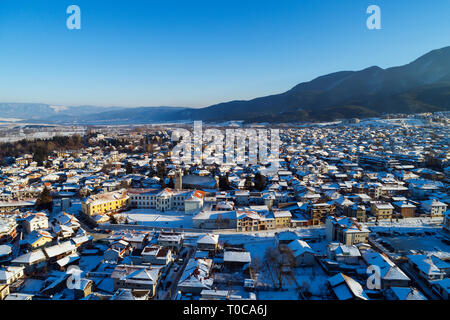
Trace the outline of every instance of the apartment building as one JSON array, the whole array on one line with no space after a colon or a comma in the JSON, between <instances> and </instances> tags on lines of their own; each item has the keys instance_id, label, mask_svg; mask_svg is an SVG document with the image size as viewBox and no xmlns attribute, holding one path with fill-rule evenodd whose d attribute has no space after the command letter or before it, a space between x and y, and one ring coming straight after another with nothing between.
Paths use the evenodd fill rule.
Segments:
<instances>
[{"instance_id":1,"label":"apartment building","mask_svg":"<svg viewBox=\"0 0 450 320\"><path fill-rule=\"evenodd\" d=\"M203 201L205 194L205 192L198 190L175 190L170 188L166 188L162 190L152 189L131 189L127 191L130 198L130 206L133 208L155 209L162 212L167 211L183 211L187 214L194 214L199 212L203 207Z\"/></svg>"},{"instance_id":2,"label":"apartment building","mask_svg":"<svg viewBox=\"0 0 450 320\"><path fill-rule=\"evenodd\" d=\"M370 231L366 228L359 224L355 219L347 217L338 217L329 216L326 221L326 237L328 241L338 241L348 246L354 245L360 243L367 243Z\"/></svg>"},{"instance_id":3,"label":"apartment building","mask_svg":"<svg viewBox=\"0 0 450 320\"><path fill-rule=\"evenodd\" d=\"M381 220L386 219L391 219L392 217L393 212L394 208L390 203L378 201L375 201L371 202L371 211L372 215Z\"/></svg>"},{"instance_id":4,"label":"apartment building","mask_svg":"<svg viewBox=\"0 0 450 320\"><path fill-rule=\"evenodd\" d=\"M91 196L86 200L82 202L82 210L85 215L91 216L99 214L104 214L116 212L127 208L129 203L129 197L125 189L120 190Z\"/></svg>"}]
</instances>

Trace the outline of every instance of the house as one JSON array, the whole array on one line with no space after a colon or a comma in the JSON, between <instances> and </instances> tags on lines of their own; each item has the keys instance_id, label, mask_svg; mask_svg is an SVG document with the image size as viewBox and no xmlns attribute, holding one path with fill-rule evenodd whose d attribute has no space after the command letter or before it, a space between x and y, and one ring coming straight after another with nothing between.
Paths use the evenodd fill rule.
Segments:
<instances>
[{"instance_id":1,"label":"house","mask_svg":"<svg viewBox=\"0 0 450 320\"><path fill-rule=\"evenodd\" d=\"M224 266L229 270L243 270L243 268L251 263L251 256L250 252L244 251L228 251L228 250L224 252Z\"/></svg>"},{"instance_id":2,"label":"house","mask_svg":"<svg viewBox=\"0 0 450 320\"><path fill-rule=\"evenodd\" d=\"M82 234L72 238L71 240L75 246L79 249L80 247L85 246L92 244L93 237L90 235Z\"/></svg>"},{"instance_id":3,"label":"house","mask_svg":"<svg viewBox=\"0 0 450 320\"><path fill-rule=\"evenodd\" d=\"M53 217L52 222L53 220L53 225L55 225L61 228L70 229L75 232L75 231L79 230L80 226L79 220L73 215L63 212L60 213ZM57 231L54 227L55 232Z\"/></svg>"},{"instance_id":4,"label":"house","mask_svg":"<svg viewBox=\"0 0 450 320\"><path fill-rule=\"evenodd\" d=\"M125 241L131 246L132 250L140 250L144 247L149 235L149 233L132 233L134 234L124 236L121 238Z\"/></svg>"},{"instance_id":5,"label":"house","mask_svg":"<svg viewBox=\"0 0 450 320\"><path fill-rule=\"evenodd\" d=\"M118 290L120 288L130 289L149 290L149 296L152 297L155 295L155 290L160 278L162 271L162 266L154 266L130 265L118 265L114 270L111 277L114 281L114 290Z\"/></svg>"},{"instance_id":6,"label":"house","mask_svg":"<svg viewBox=\"0 0 450 320\"><path fill-rule=\"evenodd\" d=\"M314 252L310 246L306 242L299 239L298 239L289 243L287 246L292 253L294 258L295 258L296 264L297 267L302 266L313 266L315 263Z\"/></svg>"},{"instance_id":7,"label":"house","mask_svg":"<svg viewBox=\"0 0 450 320\"><path fill-rule=\"evenodd\" d=\"M149 292L151 291L145 290L139 290L131 289L119 288L114 294L111 298L110 300L121 300L125 301L140 300L148 300L149 298Z\"/></svg>"},{"instance_id":8,"label":"house","mask_svg":"<svg viewBox=\"0 0 450 320\"><path fill-rule=\"evenodd\" d=\"M172 252L169 247L164 247L156 245L146 246L142 251L141 254L143 258L143 263L149 263L153 265L168 265L173 259Z\"/></svg>"},{"instance_id":9,"label":"house","mask_svg":"<svg viewBox=\"0 0 450 320\"><path fill-rule=\"evenodd\" d=\"M5 262L10 260L12 256L12 247L9 245L0 245L0 263Z\"/></svg>"},{"instance_id":10,"label":"house","mask_svg":"<svg viewBox=\"0 0 450 320\"><path fill-rule=\"evenodd\" d=\"M261 217L257 212L248 210L243 210L245 211L241 211L237 212L237 231L255 231L259 230L259 226L261 218Z\"/></svg>"},{"instance_id":11,"label":"house","mask_svg":"<svg viewBox=\"0 0 450 320\"><path fill-rule=\"evenodd\" d=\"M24 267L16 266L8 266L8 267L1 269L0 270L0 284L4 284L9 285L24 277Z\"/></svg>"},{"instance_id":12,"label":"house","mask_svg":"<svg viewBox=\"0 0 450 320\"><path fill-rule=\"evenodd\" d=\"M26 236L25 241L27 242L27 246L32 249L35 249L44 246L53 241L53 237L49 232L42 230L34 230Z\"/></svg>"},{"instance_id":13,"label":"house","mask_svg":"<svg viewBox=\"0 0 450 320\"><path fill-rule=\"evenodd\" d=\"M125 256L130 254L133 249L132 248L130 244L126 241L122 239L120 239L118 240L113 242L110 247L111 249L116 250L119 252L121 257Z\"/></svg>"},{"instance_id":14,"label":"house","mask_svg":"<svg viewBox=\"0 0 450 320\"><path fill-rule=\"evenodd\" d=\"M417 271L420 275L420 276L428 281L441 280L450 275L450 263L442 260L438 257L434 255L427 255L423 254L421 255L407 255L408 261L411 267Z\"/></svg>"},{"instance_id":15,"label":"house","mask_svg":"<svg viewBox=\"0 0 450 320\"><path fill-rule=\"evenodd\" d=\"M208 234L201 236L197 241L197 246L198 250L203 250L216 252L218 248L219 239L219 235L215 234Z\"/></svg>"},{"instance_id":16,"label":"house","mask_svg":"<svg viewBox=\"0 0 450 320\"><path fill-rule=\"evenodd\" d=\"M382 289L386 289L393 286L396 287L409 287L410 279L400 268L385 255L370 249L362 252L362 257L365 263L369 266L377 266L380 271L380 280Z\"/></svg>"},{"instance_id":17,"label":"house","mask_svg":"<svg viewBox=\"0 0 450 320\"><path fill-rule=\"evenodd\" d=\"M0 244L5 244L12 243L15 239L17 235L17 227L16 218L14 217L4 217L0 216Z\"/></svg>"},{"instance_id":18,"label":"house","mask_svg":"<svg viewBox=\"0 0 450 320\"><path fill-rule=\"evenodd\" d=\"M177 290L182 293L189 293L193 294L200 295L204 289L211 289L213 284L213 279L210 275L210 271L212 266L212 259L191 258L188 262L185 269L178 282Z\"/></svg>"},{"instance_id":19,"label":"house","mask_svg":"<svg viewBox=\"0 0 450 320\"><path fill-rule=\"evenodd\" d=\"M449 279L448 277L441 280L437 280L432 282L432 288L434 292L438 293L441 298L445 300L450 300L450 277Z\"/></svg>"},{"instance_id":20,"label":"house","mask_svg":"<svg viewBox=\"0 0 450 320\"><path fill-rule=\"evenodd\" d=\"M11 301L16 300L20 301L27 300L32 300L33 296L32 294L18 293L12 293L7 296L6 296L4 300L9 300Z\"/></svg>"},{"instance_id":21,"label":"house","mask_svg":"<svg viewBox=\"0 0 450 320\"><path fill-rule=\"evenodd\" d=\"M235 195L236 203L239 205L247 205L249 204L250 192L247 190L237 190L236 192L235 190Z\"/></svg>"},{"instance_id":22,"label":"house","mask_svg":"<svg viewBox=\"0 0 450 320\"><path fill-rule=\"evenodd\" d=\"M312 221L312 225L318 225L323 224L328 216L333 214L335 209L335 205L330 203L313 203L309 208L309 214Z\"/></svg>"},{"instance_id":23,"label":"house","mask_svg":"<svg viewBox=\"0 0 450 320\"><path fill-rule=\"evenodd\" d=\"M291 226L291 224L292 214L288 211L274 211L273 214L275 221L275 228L287 228Z\"/></svg>"},{"instance_id":24,"label":"house","mask_svg":"<svg viewBox=\"0 0 450 320\"><path fill-rule=\"evenodd\" d=\"M444 213L443 228L443 229L446 233L450 233L450 210L449 210Z\"/></svg>"},{"instance_id":25,"label":"house","mask_svg":"<svg viewBox=\"0 0 450 320\"><path fill-rule=\"evenodd\" d=\"M369 299L362 286L352 278L345 275L341 273L339 273L334 276L329 278L328 282L335 296L339 300L369 300Z\"/></svg>"},{"instance_id":26,"label":"house","mask_svg":"<svg viewBox=\"0 0 450 320\"><path fill-rule=\"evenodd\" d=\"M236 211L203 211L195 215L192 219L194 228L205 229L237 229L237 222L236 218L237 216Z\"/></svg>"},{"instance_id":27,"label":"house","mask_svg":"<svg viewBox=\"0 0 450 320\"><path fill-rule=\"evenodd\" d=\"M48 222L48 216L43 213L38 213L30 215L24 219L23 224L24 228L27 233L31 233L33 231L40 229L46 229L49 227Z\"/></svg>"},{"instance_id":28,"label":"house","mask_svg":"<svg viewBox=\"0 0 450 320\"><path fill-rule=\"evenodd\" d=\"M5 284L0 284L0 300L4 300L6 296L8 296L10 294L10 290L9 285Z\"/></svg>"},{"instance_id":29,"label":"house","mask_svg":"<svg viewBox=\"0 0 450 320\"><path fill-rule=\"evenodd\" d=\"M386 292L385 294L387 299L390 300L427 300L427 298L421 293L416 289L411 287L390 287Z\"/></svg>"},{"instance_id":30,"label":"house","mask_svg":"<svg viewBox=\"0 0 450 320\"><path fill-rule=\"evenodd\" d=\"M180 250L183 245L184 240L184 236L182 233L168 232L160 232L157 242L160 246L167 247L171 248L175 250Z\"/></svg>"},{"instance_id":31,"label":"house","mask_svg":"<svg viewBox=\"0 0 450 320\"><path fill-rule=\"evenodd\" d=\"M277 244L278 247L282 245L287 245L291 242L298 239L299 237L295 232L289 231L283 231L275 234L275 240Z\"/></svg>"},{"instance_id":32,"label":"house","mask_svg":"<svg viewBox=\"0 0 450 320\"><path fill-rule=\"evenodd\" d=\"M422 208L424 212L432 217L442 217L444 213L447 209L447 205L446 204L435 199L431 199L433 200L422 201L421 204Z\"/></svg>"},{"instance_id":33,"label":"house","mask_svg":"<svg viewBox=\"0 0 450 320\"><path fill-rule=\"evenodd\" d=\"M333 241L337 241L344 244L349 246L360 243L367 243L370 231L366 228L359 224L355 219L347 217L338 217L329 216L326 221L326 237L329 242Z\"/></svg>"},{"instance_id":34,"label":"house","mask_svg":"<svg viewBox=\"0 0 450 320\"><path fill-rule=\"evenodd\" d=\"M32 273L35 271L40 270L46 267L47 263L47 258L42 249L38 249L27 253L20 256L16 258L11 261L11 264L15 266L21 266L25 267L25 273Z\"/></svg>"},{"instance_id":35,"label":"house","mask_svg":"<svg viewBox=\"0 0 450 320\"><path fill-rule=\"evenodd\" d=\"M77 253L73 253L73 254L68 255L61 258L56 261L56 264L61 271L63 271L67 269L70 265L75 264L78 260L79 262L80 257Z\"/></svg>"},{"instance_id":36,"label":"house","mask_svg":"<svg viewBox=\"0 0 450 320\"><path fill-rule=\"evenodd\" d=\"M361 258L361 254L357 246L353 245L349 246L341 243L330 243L327 247L327 255L328 259L334 260L340 263L351 265L358 265Z\"/></svg>"},{"instance_id":37,"label":"house","mask_svg":"<svg viewBox=\"0 0 450 320\"><path fill-rule=\"evenodd\" d=\"M211 290L205 289L201 291L201 296L199 300L228 300L230 296L230 294L228 290Z\"/></svg>"},{"instance_id":38,"label":"house","mask_svg":"<svg viewBox=\"0 0 450 320\"><path fill-rule=\"evenodd\" d=\"M395 212L399 214L404 218L408 218L415 217L415 213L416 207L415 205L407 201L397 201L392 203L395 209Z\"/></svg>"},{"instance_id":39,"label":"house","mask_svg":"<svg viewBox=\"0 0 450 320\"><path fill-rule=\"evenodd\" d=\"M47 247L42 249L49 262L55 262L60 259L75 253L77 250L76 246L69 241L66 241L53 246Z\"/></svg>"},{"instance_id":40,"label":"house","mask_svg":"<svg viewBox=\"0 0 450 320\"><path fill-rule=\"evenodd\" d=\"M367 220L366 208L364 205L360 204L352 204L354 205L348 207L345 215L355 218L357 222L366 222Z\"/></svg>"},{"instance_id":41,"label":"house","mask_svg":"<svg viewBox=\"0 0 450 320\"><path fill-rule=\"evenodd\" d=\"M392 217L393 212L394 208L390 203L379 201L374 201L372 202L371 203L371 214L380 220L387 219L391 219Z\"/></svg>"},{"instance_id":42,"label":"house","mask_svg":"<svg viewBox=\"0 0 450 320\"><path fill-rule=\"evenodd\" d=\"M93 287L94 281L89 279L83 278L78 281L76 281L72 288L70 289L74 291L74 298L77 299L81 299L85 298L90 295L93 291Z\"/></svg>"},{"instance_id":43,"label":"house","mask_svg":"<svg viewBox=\"0 0 450 320\"><path fill-rule=\"evenodd\" d=\"M124 257L123 252L113 248L108 248L103 254L104 261L107 263L116 264Z\"/></svg>"}]
</instances>

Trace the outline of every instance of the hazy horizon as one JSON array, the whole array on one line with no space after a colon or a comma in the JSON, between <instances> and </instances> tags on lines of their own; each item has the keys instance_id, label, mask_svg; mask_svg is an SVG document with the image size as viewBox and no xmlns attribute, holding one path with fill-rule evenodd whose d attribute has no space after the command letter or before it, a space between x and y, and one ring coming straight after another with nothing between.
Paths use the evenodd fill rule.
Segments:
<instances>
[{"instance_id":1,"label":"hazy horizon","mask_svg":"<svg viewBox=\"0 0 450 320\"><path fill-rule=\"evenodd\" d=\"M166 106L200 108L218 103L236 100L250 100L254 98L284 92L298 84L326 74L346 70L361 70L375 65L384 68L404 65L432 50L448 46L450 40L445 30L450 30L450 22L446 14L450 8L449 2L444 0L435 1L432 8L424 1L376 1L381 10L382 30L367 30L366 25L366 9L371 3L364 1L286 1L282 3L274 1L199 1L195 2L175 1L170 3L130 1L109 2L80 0L75 3L81 8L81 30L67 30L66 25L66 8L73 3L68 1L41 1L20 0L0 4L0 40L3 45L0 63L0 84L3 89L0 99L3 103L40 103L54 106L149 107Z\"/></svg>"}]
</instances>

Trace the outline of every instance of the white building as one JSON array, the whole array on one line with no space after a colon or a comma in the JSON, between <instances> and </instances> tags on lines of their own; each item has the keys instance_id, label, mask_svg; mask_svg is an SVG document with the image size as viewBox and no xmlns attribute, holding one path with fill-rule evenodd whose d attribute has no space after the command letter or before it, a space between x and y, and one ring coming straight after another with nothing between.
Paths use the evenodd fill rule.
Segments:
<instances>
[{"instance_id":1,"label":"white building","mask_svg":"<svg viewBox=\"0 0 450 320\"><path fill-rule=\"evenodd\" d=\"M315 261L314 256L314 252L310 246L306 242L299 239L297 239L288 244L287 247L291 250L294 257L296 261L296 266L310 266L314 265Z\"/></svg>"},{"instance_id":2,"label":"white building","mask_svg":"<svg viewBox=\"0 0 450 320\"><path fill-rule=\"evenodd\" d=\"M46 229L49 227L48 222L48 217L43 213L36 213L25 218L23 224L24 222L24 227L27 233L31 233L33 231L40 229Z\"/></svg>"},{"instance_id":3,"label":"white building","mask_svg":"<svg viewBox=\"0 0 450 320\"><path fill-rule=\"evenodd\" d=\"M20 279L24 277L24 267L14 266L9 266L5 268L7 269L1 269L0 272L0 284L11 284Z\"/></svg>"},{"instance_id":4,"label":"white building","mask_svg":"<svg viewBox=\"0 0 450 320\"><path fill-rule=\"evenodd\" d=\"M194 214L199 212L203 207L203 199L205 195L204 191L194 190L175 190L168 188L162 190L152 189L130 189L128 192L131 207L136 208L156 209L162 212L167 211L183 211L187 214Z\"/></svg>"},{"instance_id":5,"label":"white building","mask_svg":"<svg viewBox=\"0 0 450 320\"><path fill-rule=\"evenodd\" d=\"M433 200L429 200L421 202L422 207L425 213L426 213L433 217L439 217L443 216L443 214L447 209L447 205L435 199L431 199Z\"/></svg>"}]
</instances>

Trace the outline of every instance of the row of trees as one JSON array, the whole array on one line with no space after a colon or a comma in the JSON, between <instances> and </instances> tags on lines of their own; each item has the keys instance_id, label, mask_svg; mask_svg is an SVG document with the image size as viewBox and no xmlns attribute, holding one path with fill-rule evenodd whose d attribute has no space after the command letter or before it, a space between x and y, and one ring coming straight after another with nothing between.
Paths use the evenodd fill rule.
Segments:
<instances>
[{"instance_id":1,"label":"row of trees","mask_svg":"<svg viewBox=\"0 0 450 320\"><path fill-rule=\"evenodd\" d=\"M266 183L266 178L258 172L258 174L257 172L252 180L249 175L248 177L247 175L244 185L247 190L252 190L254 189L258 191L262 191L265 190L267 182ZM229 175L227 174L219 177L219 188L221 191L225 191L230 189Z\"/></svg>"},{"instance_id":2,"label":"row of trees","mask_svg":"<svg viewBox=\"0 0 450 320\"><path fill-rule=\"evenodd\" d=\"M41 166L50 153L54 151L65 150L73 150L81 148L84 142L82 137L79 135L74 135L72 136L57 136L47 140L24 140L26 139L11 143L4 143L0 144L0 158L2 159L6 157L17 157L22 156L25 154L33 154L33 160L37 162Z\"/></svg>"}]
</instances>

